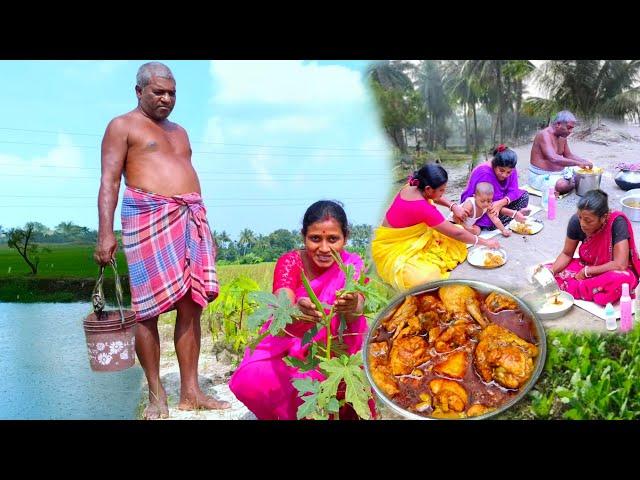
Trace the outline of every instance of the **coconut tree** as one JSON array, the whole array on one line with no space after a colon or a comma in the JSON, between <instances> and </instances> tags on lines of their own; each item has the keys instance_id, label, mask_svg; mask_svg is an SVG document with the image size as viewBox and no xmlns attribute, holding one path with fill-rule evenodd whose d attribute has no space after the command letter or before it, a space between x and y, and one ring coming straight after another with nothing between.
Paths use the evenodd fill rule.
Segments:
<instances>
[{"instance_id":1,"label":"coconut tree","mask_svg":"<svg viewBox=\"0 0 640 480\"><path fill-rule=\"evenodd\" d=\"M411 112L412 94L414 90L412 81L407 72L414 68L411 63L400 61L379 61L370 65L367 71L367 77L381 112L382 124L393 143L403 155L407 153L407 146L405 130L412 123Z\"/></svg>"},{"instance_id":2,"label":"coconut tree","mask_svg":"<svg viewBox=\"0 0 640 480\"><path fill-rule=\"evenodd\" d=\"M445 123L447 118L452 112L450 102L443 85L443 72L439 61L430 60L426 60L421 62L417 72L418 88L424 103L424 110L426 114L425 121L425 125L427 132L425 139L428 147L435 149L438 143L444 145L446 144L446 138Z\"/></svg>"},{"instance_id":3,"label":"coconut tree","mask_svg":"<svg viewBox=\"0 0 640 480\"><path fill-rule=\"evenodd\" d=\"M256 235L252 230L248 229L243 229L240 233L240 238L239 236L238 244L242 246L243 250L243 255L245 255L248 247L249 249L256 241Z\"/></svg>"},{"instance_id":4,"label":"coconut tree","mask_svg":"<svg viewBox=\"0 0 640 480\"><path fill-rule=\"evenodd\" d=\"M629 117L640 119L640 88L634 85L640 80L640 60L554 60L543 63L534 77L548 98L533 97L526 101L527 110L533 113L550 117L554 111L568 109L590 124L597 122L598 118L604 116L619 120Z\"/></svg>"}]
</instances>

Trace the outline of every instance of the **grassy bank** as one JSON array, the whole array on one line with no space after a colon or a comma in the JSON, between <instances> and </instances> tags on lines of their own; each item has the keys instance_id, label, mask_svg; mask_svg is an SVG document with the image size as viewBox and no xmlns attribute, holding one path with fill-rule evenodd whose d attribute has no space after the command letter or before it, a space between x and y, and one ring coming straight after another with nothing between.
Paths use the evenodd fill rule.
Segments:
<instances>
[{"instance_id":1,"label":"grassy bank","mask_svg":"<svg viewBox=\"0 0 640 480\"><path fill-rule=\"evenodd\" d=\"M93 259L94 245L78 245L50 244L45 246L52 251L39 254L40 262L37 275L30 274L30 269L14 248L10 249L6 245L0 246L0 302L17 302L21 303L44 302L63 302L90 301L91 295L99 270ZM224 285L239 276L247 276L255 280L264 290L270 290L275 263L262 263L253 265L226 265L218 267L219 281ZM120 249L117 254L118 271L121 278L126 304L130 303L127 263L123 253ZM115 299L113 274L109 267L106 271L104 285L107 300Z\"/></svg>"}]
</instances>

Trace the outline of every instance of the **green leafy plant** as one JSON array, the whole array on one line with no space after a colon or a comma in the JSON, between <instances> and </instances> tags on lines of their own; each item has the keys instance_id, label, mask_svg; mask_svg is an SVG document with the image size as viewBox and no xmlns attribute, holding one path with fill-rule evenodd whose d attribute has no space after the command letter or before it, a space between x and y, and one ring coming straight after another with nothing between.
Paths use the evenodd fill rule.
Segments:
<instances>
[{"instance_id":1,"label":"green leafy plant","mask_svg":"<svg viewBox=\"0 0 640 480\"><path fill-rule=\"evenodd\" d=\"M640 326L636 326L629 334L600 334L551 331L548 336L548 352L544 373L534 388L515 410L505 417L512 418L568 419L640 419Z\"/></svg>"},{"instance_id":2,"label":"green leafy plant","mask_svg":"<svg viewBox=\"0 0 640 480\"><path fill-rule=\"evenodd\" d=\"M313 290L307 277L303 271L302 281L308 296L322 317L303 336L302 342L308 348L305 360L289 356L284 359L286 363L304 372L317 368L325 378L321 381L309 378L297 379L293 383L303 401L296 414L299 419L333 419L344 404L350 404L361 418L370 419L371 415L368 403L371 398L371 390L366 380L362 366L362 353L350 355L346 353L343 341L343 334L346 327L346 319L342 317L338 337L331 335L331 321L334 316L335 306L322 304ZM295 320L306 320L300 310L292 304L286 294L282 292L277 296L264 292L253 292L250 297L259 305L248 319L249 328L260 328L271 318L271 323L252 344L256 344L268 334L279 336L287 335L285 328ZM346 278L345 286L336 293L336 300L349 293L361 293L366 299L366 305L370 303L379 308L386 299L374 284L367 282L364 275L356 275L354 266L345 264L335 250L332 254ZM327 334L325 343L313 339L322 327L326 328ZM344 399L337 398L340 385L344 385Z\"/></svg>"},{"instance_id":3,"label":"green leafy plant","mask_svg":"<svg viewBox=\"0 0 640 480\"><path fill-rule=\"evenodd\" d=\"M239 276L221 288L217 299L209 305L208 310L210 317L210 328L214 341L221 338L230 349L238 353L242 352L250 342L256 332L248 320L248 316L252 314L258 305L249 295L260 290L260 286L253 279L243 276Z\"/></svg>"}]
</instances>

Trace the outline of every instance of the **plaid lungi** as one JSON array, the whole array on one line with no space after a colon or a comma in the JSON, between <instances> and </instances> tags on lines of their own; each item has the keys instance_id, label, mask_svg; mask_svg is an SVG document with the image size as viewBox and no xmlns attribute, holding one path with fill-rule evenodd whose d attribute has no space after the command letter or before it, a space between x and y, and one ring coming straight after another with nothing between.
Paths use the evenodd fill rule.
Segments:
<instances>
[{"instance_id":1,"label":"plaid lungi","mask_svg":"<svg viewBox=\"0 0 640 480\"><path fill-rule=\"evenodd\" d=\"M124 194L121 214L123 231L122 235L124 250L128 264L132 303L138 321L146 320L174 308L175 303L190 290L192 299L202 307L217 297L219 289L215 267L216 249L206 216L206 211L201 197L197 192L169 197L151 193L139 189L127 187Z\"/></svg>"}]
</instances>

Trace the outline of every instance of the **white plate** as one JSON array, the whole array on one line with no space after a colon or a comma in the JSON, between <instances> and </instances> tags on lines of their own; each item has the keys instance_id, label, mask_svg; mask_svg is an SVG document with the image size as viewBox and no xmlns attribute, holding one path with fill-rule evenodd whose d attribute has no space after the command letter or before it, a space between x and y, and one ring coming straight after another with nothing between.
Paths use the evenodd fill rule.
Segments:
<instances>
[{"instance_id":1,"label":"white plate","mask_svg":"<svg viewBox=\"0 0 640 480\"><path fill-rule=\"evenodd\" d=\"M525 224L526 225L531 227L531 234L518 233L514 229L516 224L520 224L514 220L509 223L508 226L509 229L520 235L533 235L539 233L543 228L543 223L527 218Z\"/></svg>"},{"instance_id":2,"label":"white plate","mask_svg":"<svg viewBox=\"0 0 640 480\"><path fill-rule=\"evenodd\" d=\"M507 259L507 254L505 250L501 248L499 249L491 249L483 246L481 247L477 247L470 250L467 257L468 262L475 267L489 269L498 268L502 266L506 263ZM489 252L500 255L504 259L504 263L502 265L490 267L484 265L484 262L486 255Z\"/></svg>"}]
</instances>

